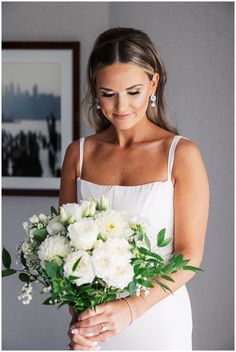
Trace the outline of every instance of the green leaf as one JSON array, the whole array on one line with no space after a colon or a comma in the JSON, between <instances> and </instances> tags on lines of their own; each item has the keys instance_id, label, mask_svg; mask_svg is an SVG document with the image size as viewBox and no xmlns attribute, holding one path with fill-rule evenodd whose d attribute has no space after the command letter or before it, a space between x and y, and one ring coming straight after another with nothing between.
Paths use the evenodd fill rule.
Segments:
<instances>
[{"instance_id":1,"label":"green leaf","mask_svg":"<svg viewBox=\"0 0 236 352\"><path fill-rule=\"evenodd\" d=\"M104 241L104 239L102 235L102 234L99 233L97 237L97 240L101 240Z\"/></svg>"},{"instance_id":2,"label":"green leaf","mask_svg":"<svg viewBox=\"0 0 236 352\"><path fill-rule=\"evenodd\" d=\"M145 234L147 233L142 234L144 235L144 239L145 243L149 250L151 249L151 244L149 239L147 235Z\"/></svg>"},{"instance_id":3,"label":"green leaf","mask_svg":"<svg viewBox=\"0 0 236 352\"><path fill-rule=\"evenodd\" d=\"M145 256L150 256L154 258L158 261L162 263L164 261L162 257L157 254L150 251L143 247L140 247L139 250L141 253L142 254L147 255Z\"/></svg>"},{"instance_id":4,"label":"green leaf","mask_svg":"<svg viewBox=\"0 0 236 352\"><path fill-rule=\"evenodd\" d=\"M165 236L166 228L164 228L161 230L160 231L157 236L157 246L160 247L161 247L162 243L164 240Z\"/></svg>"},{"instance_id":5,"label":"green leaf","mask_svg":"<svg viewBox=\"0 0 236 352\"><path fill-rule=\"evenodd\" d=\"M79 277L71 275L68 277L69 282L70 281L73 281L79 278Z\"/></svg>"},{"instance_id":6,"label":"green leaf","mask_svg":"<svg viewBox=\"0 0 236 352\"><path fill-rule=\"evenodd\" d=\"M138 279L137 282L143 286L150 288L153 288L154 287L152 283L146 280L142 279Z\"/></svg>"},{"instance_id":7,"label":"green leaf","mask_svg":"<svg viewBox=\"0 0 236 352\"><path fill-rule=\"evenodd\" d=\"M161 274L161 277L166 280L173 282L175 282L172 278L166 275Z\"/></svg>"},{"instance_id":8,"label":"green leaf","mask_svg":"<svg viewBox=\"0 0 236 352\"><path fill-rule=\"evenodd\" d=\"M45 238L47 234L47 233L46 229L38 229L34 231L34 238L39 239L37 240L41 240L45 239Z\"/></svg>"},{"instance_id":9,"label":"green leaf","mask_svg":"<svg viewBox=\"0 0 236 352\"><path fill-rule=\"evenodd\" d=\"M64 305L69 303L66 301L62 302L61 302L57 308L58 309L59 309Z\"/></svg>"},{"instance_id":10,"label":"green leaf","mask_svg":"<svg viewBox=\"0 0 236 352\"><path fill-rule=\"evenodd\" d=\"M27 283L31 281L29 275L28 275L25 273L20 273L19 275L19 279L23 282L27 282Z\"/></svg>"},{"instance_id":11,"label":"green leaf","mask_svg":"<svg viewBox=\"0 0 236 352\"><path fill-rule=\"evenodd\" d=\"M13 269L5 269L7 270L2 270L2 277L4 277L12 275L16 273L17 271Z\"/></svg>"},{"instance_id":12,"label":"green leaf","mask_svg":"<svg viewBox=\"0 0 236 352\"><path fill-rule=\"evenodd\" d=\"M51 303L48 303L51 301L51 297L48 298L41 304L46 305L51 305Z\"/></svg>"},{"instance_id":13,"label":"green leaf","mask_svg":"<svg viewBox=\"0 0 236 352\"><path fill-rule=\"evenodd\" d=\"M21 252L20 257L21 262L24 267L28 267L27 264L26 260L24 256L24 254L25 253Z\"/></svg>"},{"instance_id":14,"label":"green leaf","mask_svg":"<svg viewBox=\"0 0 236 352\"><path fill-rule=\"evenodd\" d=\"M199 268L192 266L185 266L181 269L185 270L189 270L195 272L201 272L199 271L203 272L204 271L200 268Z\"/></svg>"},{"instance_id":15,"label":"green leaf","mask_svg":"<svg viewBox=\"0 0 236 352\"><path fill-rule=\"evenodd\" d=\"M2 258L3 264L6 269L9 269L11 265L11 257L9 252L4 248L3 249L2 254Z\"/></svg>"},{"instance_id":16,"label":"green leaf","mask_svg":"<svg viewBox=\"0 0 236 352\"><path fill-rule=\"evenodd\" d=\"M79 263L81 259L81 256L74 264L72 268L73 273L74 272L78 266Z\"/></svg>"},{"instance_id":17,"label":"green leaf","mask_svg":"<svg viewBox=\"0 0 236 352\"><path fill-rule=\"evenodd\" d=\"M158 246L160 247L164 247L168 245L172 240L172 237L171 237L167 239L162 240L164 241Z\"/></svg>"},{"instance_id":18,"label":"green leaf","mask_svg":"<svg viewBox=\"0 0 236 352\"><path fill-rule=\"evenodd\" d=\"M166 290L169 291L173 294L172 290L165 284L157 280L155 280L162 289L166 292Z\"/></svg>"},{"instance_id":19,"label":"green leaf","mask_svg":"<svg viewBox=\"0 0 236 352\"><path fill-rule=\"evenodd\" d=\"M128 288L129 292L131 296L134 296L136 292L136 285L134 281L133 281L129 283Z\"/></svg>"},{"instance_id":20,"label":"green leaf","mask_svg":"<svg viewBox=\"0 0 236 352\"><path fill-rule=\"evenodd\" d=\"M56 215L57 217L58 213L57 210L52 206L51 207L51 216Z\"/></svg>"},{"instance_id":21,"label":"green leaf","mask_svg":"<svg viewBox=\"0 0 236 352\"><path fill-rule=\"evenodd\" d=\"M58 270L59 268L57 264L56 263L48 262L50 261L45 261L45 270L47 274L50 278L55 278Z\"/></svg>"}]
</instances>

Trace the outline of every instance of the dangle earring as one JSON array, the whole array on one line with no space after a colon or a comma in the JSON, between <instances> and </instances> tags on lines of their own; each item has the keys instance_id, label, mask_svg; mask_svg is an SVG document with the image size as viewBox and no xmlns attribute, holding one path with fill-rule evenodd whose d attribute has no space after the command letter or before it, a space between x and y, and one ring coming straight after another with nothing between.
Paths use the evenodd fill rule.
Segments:
<instances>
[{"instance_id":1,"label":"dangle earring","mask_svg":"<svg viewBox=\"0 0 236 352\"><path fill-rule=\"evenodd\" d=\"M96 97L96 107L97 109L101 109L101 108L98 97Z\"/></svg>"},{"instance_id":2,"label":"dangle earring","mask_svg":"<svg viewBox=\"0 0 236 352\"><path fill-rule=\"evenodd\" d=\"M156 105L157 98L155 94L156 93L152 93L151 97L150 95L151 106L154 108Z\"/></svg>"}]
</instances>

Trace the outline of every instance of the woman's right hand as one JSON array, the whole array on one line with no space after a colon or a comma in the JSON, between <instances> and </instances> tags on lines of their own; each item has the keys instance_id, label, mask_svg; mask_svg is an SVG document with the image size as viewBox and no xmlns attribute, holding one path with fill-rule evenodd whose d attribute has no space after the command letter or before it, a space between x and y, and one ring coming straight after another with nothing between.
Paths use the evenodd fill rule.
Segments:
<instances>
[{"instance_id":1,"label":"woman's right hand","mask_svg":"<svg viewBox=\"0 0 236 352\"><path fill-rule=\"evenodd\" d=\"M73 328L73 326L78 320L78 314L71 308L69 308L69 311L72 317L69 328L68 332L68 336L71 342L70 346L71 346L70 350L99 350L100 348L97 342L93 341L88 336L85 336L80 333L79 333L78 329Z\"/></svg>"}]
</instances>

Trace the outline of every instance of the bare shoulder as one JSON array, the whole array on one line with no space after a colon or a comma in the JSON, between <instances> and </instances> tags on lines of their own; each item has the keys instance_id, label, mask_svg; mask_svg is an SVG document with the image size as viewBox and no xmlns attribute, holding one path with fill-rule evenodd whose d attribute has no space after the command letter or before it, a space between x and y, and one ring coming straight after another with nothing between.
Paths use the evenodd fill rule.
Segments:
<instances>
[{"instance_id":1,"label":"bare shoulder","mask_svg":"<svg viewBox=\"0 0 236 352\"><path fill-rule=\"evenodd\" d=\"M173 168L172 172L175 180L180 179L185 179L186 177L190 178L194 177L195 178L201 178L207 180L207 173L206 168L204 164L203 157L201 153L200 148L197 143L192 141L181 138L178 142L176 147L174 161Z\"/></svg>"}]
</instances>

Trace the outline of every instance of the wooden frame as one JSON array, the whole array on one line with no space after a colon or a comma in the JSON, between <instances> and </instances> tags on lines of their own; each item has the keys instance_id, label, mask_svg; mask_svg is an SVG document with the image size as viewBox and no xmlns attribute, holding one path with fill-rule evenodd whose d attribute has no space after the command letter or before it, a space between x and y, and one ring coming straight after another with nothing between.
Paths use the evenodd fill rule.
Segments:
<instances>
[{"instance_id":1,"label":"wooden frame","mask_svg":"<svg viewBox=\"0 0 236 352\"><path fill-rule=\"evenodd\" d=\"M79 137L79 122L80 74L79 70L80 62L80 42L3 42L2 46L3 105L3 120L2 125L3 129L2 164L3 175L2 179L3 195L59 196L60 172L65 151L68 144ZM37 148L30 148L29 140L33 141ZM26 159L25 155L32 155ZM33 93L28 93L30 88ZM32 150L37 150L34 155ZM11 105L11 101L16 102Z\"/></svg>"}]
</instances>

